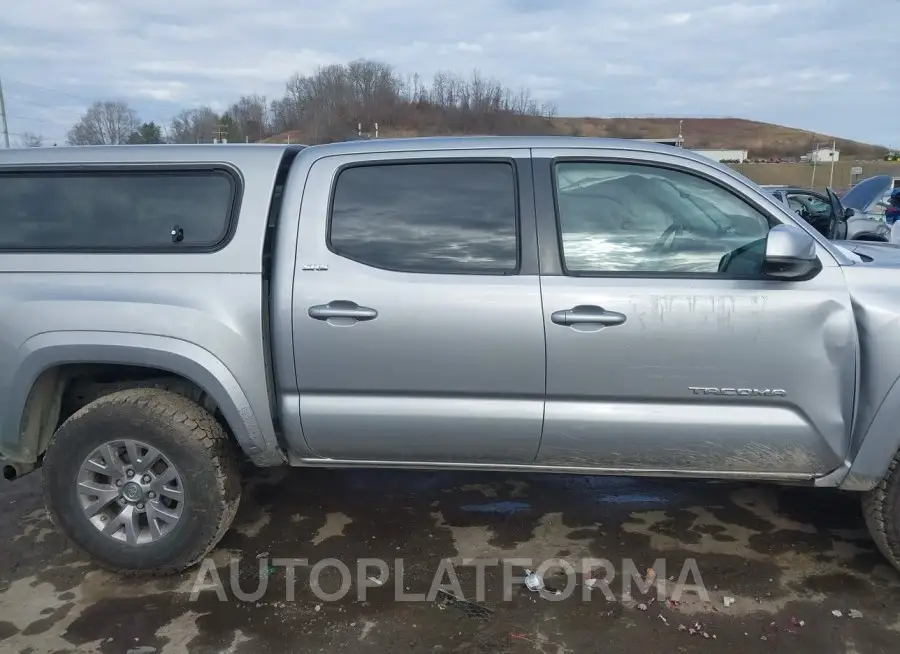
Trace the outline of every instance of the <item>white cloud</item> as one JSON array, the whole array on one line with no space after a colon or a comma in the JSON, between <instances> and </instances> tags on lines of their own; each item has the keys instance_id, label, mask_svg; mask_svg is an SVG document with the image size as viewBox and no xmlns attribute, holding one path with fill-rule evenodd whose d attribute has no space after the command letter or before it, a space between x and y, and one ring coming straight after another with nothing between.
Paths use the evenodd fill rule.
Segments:
<instances>
[{"instance_id":1,"label":"white cloud","mask_svg":"<svg viewBox=\"0 0 900 654\"><path fill-rule=\"evenodd\" d=\"M311 73L320 65L360 58L380 58L404 73L418 72L425 77L446 68L465 74L477 68L515 88L527 84L540 99L553 99L562 115L729 115L774 121L851 138L900 145L900 125L896 120L900 91L891 78L890 53L900 51L900 36L885 27L898 8L895 0L868 0L854 3L835 0L680 0L676 8L663 0L331 0L166 0L153 3L136 3L117 0L32 0L6 3L0 25L0 52L12 132L35 131L58 140L92 99L125 98L148 120L164 121L183 107L206 103L224 106L243 93L261 93L277 98L291 73Z\"/></svg>"},{"instance_id":2,"label":"white cloud","mask_svg":"<svg viewBox=\"0 0 900 654\"><path fill-rule=\"evenodd\" d=\"M664 15L661 20L661 24L672 26L683 25L689 22L693 15L689 13L675 13Z\"/></svg>"}]
</instances>

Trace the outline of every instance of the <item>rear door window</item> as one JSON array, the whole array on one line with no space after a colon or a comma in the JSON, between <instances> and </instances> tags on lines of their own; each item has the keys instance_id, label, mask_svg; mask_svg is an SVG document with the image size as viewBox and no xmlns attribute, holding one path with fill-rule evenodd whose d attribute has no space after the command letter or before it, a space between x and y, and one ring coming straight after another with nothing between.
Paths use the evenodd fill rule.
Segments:
<instances>
[{"instance_id":1,"label":"rear door window","mask_svg":"<svg viewBox=\"0 0 900 654\"><path fill-rule=\"evenodd\" d=\"M517 194L514 165L506 161L443 162L380 164L349 167L339 173L334 190L329 229L329 248L338 255L375 268L403 272L441 274L511 274L517 271L519 263Z\"/></svg>"}]
</instances>

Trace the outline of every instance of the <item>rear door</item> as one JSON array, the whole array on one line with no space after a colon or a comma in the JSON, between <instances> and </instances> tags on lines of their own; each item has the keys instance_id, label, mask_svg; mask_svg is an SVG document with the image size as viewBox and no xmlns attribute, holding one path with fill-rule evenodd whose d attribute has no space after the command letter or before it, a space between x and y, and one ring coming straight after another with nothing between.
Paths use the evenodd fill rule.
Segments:
<instances>
[{"instance_id":1,"label":"rear door","mask_svg":"<svg viewBox=\"0 0 900 654\"><path fill-rule=\"evenodd\" d=\"M330 156L314 162L308 179L301 212L294 291L294 346L302 428L308 447L318 456L336 459L417 462L532 463L539 444L543 415L545 367L544 333L537 262L530 152L526 149L416 152Z\"/></svg>"},{"instance_id":2,"label":"rear door","mask_svg":"<svg viewBox=\"0 0 900 654\"><path fill-rule=\"evenodd\" d=\"M534 159L547 355L547 405L538 464L599 468L614 471L792 478L823 474L840 466L847 450L855 384L856 334L849 297L841 271L824 246L819 246L823 269L811 280L791 282L767 280L756 270L734 271L722 268L725 254L765 239L771 226L788 219L765 195L732 179L716 167L669 155L611 150L534 150Z\"/></svg>"}]
</instances>

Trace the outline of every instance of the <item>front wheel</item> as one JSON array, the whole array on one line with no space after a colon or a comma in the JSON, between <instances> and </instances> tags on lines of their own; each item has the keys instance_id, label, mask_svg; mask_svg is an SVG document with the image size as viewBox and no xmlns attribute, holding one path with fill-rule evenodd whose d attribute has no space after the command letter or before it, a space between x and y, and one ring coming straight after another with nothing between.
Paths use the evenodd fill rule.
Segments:
<instances>
[{"instance_id":1,"label":"front wheel","mask_svg":"<svg viewBox=\"0 0 900 654\"><path fill-rule=\"evenodd\" d=\"M239 505L240 481L233 449L220 424L206 410L190 400L171 391L143 388L120 391L97 399L73 414L56 432L45 454L43 468L44 497L52 519L70 540L102 566L124 574L172 574L198 563L218 542L230 526Z\"/></svg>"},{"instance_id":2,"label":"front wheel","mask_svg":"<svg viewBox=\"0 0 900 654\"><path fill-rule=\"evenodd\" d=\"M878 548L894 567L900 570L900 452L891 462L887 474L874 489L864 494L863 499L863 508L866 524Z\"/></svg>"}]
</instances>

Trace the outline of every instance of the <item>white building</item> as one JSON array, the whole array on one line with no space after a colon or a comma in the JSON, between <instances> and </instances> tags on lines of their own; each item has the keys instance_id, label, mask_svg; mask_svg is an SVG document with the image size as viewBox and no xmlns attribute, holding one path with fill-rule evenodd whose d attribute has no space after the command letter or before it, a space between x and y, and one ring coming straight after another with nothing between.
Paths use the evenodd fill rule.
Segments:
<instances>
[{"instance_id":1,"label":"white building","mask_svg":"<svg viewBox=\"0 0 900 654\"><path fill-rule=\"evenodd\" d=\"M711 150L692 150L696 153L718 162L731 162L744 163L748 158L748 150L722 149L713 149Z\"/></svg>"},{"instance_id":2,"label":"white building","mask_svg":"<svg viewBox=\"0 0 900 654\"><path fill-rule=\"evenodd\" d=\"M819 163L830 163L839 161L840 151L834 148L825 147L823 148L819 148L810 152L804 157L800 158L804 161Z\"/></svg>"}]
</instances>

